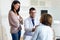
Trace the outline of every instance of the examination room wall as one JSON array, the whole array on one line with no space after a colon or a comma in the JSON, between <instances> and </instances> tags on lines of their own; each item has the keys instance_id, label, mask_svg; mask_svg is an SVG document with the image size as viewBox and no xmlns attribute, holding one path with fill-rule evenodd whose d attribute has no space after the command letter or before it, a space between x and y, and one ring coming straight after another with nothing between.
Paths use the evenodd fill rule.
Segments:
<instances>
[{"instance_id":1,"label":"examination room wall","mask_svg":"<svg viewBox=\"0 0 60 40\"><path fill-rule=\"evenodd\" d=\"M55 30L55 35L56 35L56 38L60 38L60 33L59 30L60 30L60 0L35 0L35 2L33 1L33 4L31 0L19 0L21 2L21 8L20 8L20 12L19 13L20 13L20 15L23 17L24 20L29 16L29 9L30 7L35 7L37 12L36 14L36 17L39 20L39 19L41 15L40 14L41 13L41 10L48 10L48 13L51 14L53 16L53 24L52 24L53 29ZM12 38L11 38L11 34L10 34L10 26L9 26L9 22L8 22L8 13L10 9L10 7L13 0L6 0L4 1L4 0L1 0L0 3L2 5L0 6L0 38L1 40L3 39L3 40L11 40ZM24 31L24 26L22 25L22 28L23 28L22 30L22 35L21 35L23 37L23 35L25 31ZM37 2L36 4L35 2ZM26 2L26 1L28 1ZM35 3L35 4L34 3Z\"/></svg>"}]
</instances>

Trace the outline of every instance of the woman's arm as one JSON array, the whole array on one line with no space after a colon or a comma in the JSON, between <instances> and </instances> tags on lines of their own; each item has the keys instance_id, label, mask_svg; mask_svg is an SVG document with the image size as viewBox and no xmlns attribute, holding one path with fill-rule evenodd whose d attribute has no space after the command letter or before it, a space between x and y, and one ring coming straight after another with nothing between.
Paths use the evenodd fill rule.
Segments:
<instances>
[{"instance_id":1,"label":"woman's arm","mask_svg":"<svg viewBox=\"0 0 60 40\"><path fill-rule=\"evenodd\" d=\"M23 18L19 15L20 20L19 18L19 20L22 25L23 25Z\"/></svg>"},{"instance_id":2,"label":"woman's arm","mask_svg":"<svg viewBox=\"0 0 60 40\"><path fill-rule=\"evenodd\" d=\"M9 21L12 26L13 24L13 27L19 27L19 21L15 15L11 10L9 13Z\"/></svg>"}]
</instances>

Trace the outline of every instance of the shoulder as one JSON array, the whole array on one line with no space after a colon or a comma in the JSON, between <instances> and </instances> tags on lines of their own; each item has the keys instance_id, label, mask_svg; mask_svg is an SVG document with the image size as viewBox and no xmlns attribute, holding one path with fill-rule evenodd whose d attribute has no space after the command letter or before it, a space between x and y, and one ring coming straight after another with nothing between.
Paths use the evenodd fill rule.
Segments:
<instances>
[{"instance_id":1,"label":"shoulder","mask_svg":"<svg viewBox=\"0 0 60 40\"><path fill-rule=\"evenodd\" d=\"M14 14L14 12L10 10L9 13L10 16L13 16Z\"/></svg>"},{"instance_id":2,"label":"shoulder","mask_svg":"<svg viewBox=\"0 0 60 40\"><path fill-rule=\"evenodd\" d=\"M53 30L52 27L48 26L45 26L45 29L47 33L52 34L53 34Z\"/></svg>"},{"instance_id":3,"label":"shoulder","mask_svg":"<svg viewBox=\"0 0 60 40\"><path fill-rule=\"evenodd\" d=\"M9 13L13 13L14 12L10 10Z\"/></svg>"},{"instance_id":4,"label":"shoulder","mask_svg":"<svg viewBox=\"0 0 60 40\"><path fill-rule=\"evenodd\" d=\"M51 27L49 26L42 25L40 24L36 29L39 33L46 34L53 35L53 31Z\"/></svg>"},{"instance_id":5,"label":"shoulder","mask_svg":"<svg viewBox=\"0 0 60 40\"><path fill-rule=\"evenodd\" d=\"M46 26L42 24L41 24L36 28L40 31L42 31L46 32L52 29L48 26Z\"/></svg>"},{"instance_id":6,"label":"shoulder","mask_svg":"<svg viewBox=\"0 0 60 40\"><path fill-rule=\"evenodd\" d=\"M53 34L53 30L52 27L48 27L48 32L52 32Z\"/></svg>"}]
</instances>

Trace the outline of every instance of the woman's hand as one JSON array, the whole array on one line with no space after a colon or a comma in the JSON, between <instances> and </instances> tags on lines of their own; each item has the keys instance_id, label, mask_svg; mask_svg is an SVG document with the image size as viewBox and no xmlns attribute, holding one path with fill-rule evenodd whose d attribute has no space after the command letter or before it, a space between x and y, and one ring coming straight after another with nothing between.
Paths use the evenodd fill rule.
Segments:
<instances>
[{"instance_id":1,"label":"woman's hand","mask_svg":"<svg viewBox=\"0 0 60 40\"><path fill-rule=\"evenodd\" d=\"M20 19L19 20L22 25L23 23L23 18L20 16L19 15Z\"/></svg>"},{"instance_id":2,"label":"woman's hand","mask_svg":"<svg viewBox=\"0 0 60 40\"><path fill-rule=\"evenodd\" d=\"M22 30L22 28L23 27L19 26L18 30Z\"/></svg>"}]
</instances>

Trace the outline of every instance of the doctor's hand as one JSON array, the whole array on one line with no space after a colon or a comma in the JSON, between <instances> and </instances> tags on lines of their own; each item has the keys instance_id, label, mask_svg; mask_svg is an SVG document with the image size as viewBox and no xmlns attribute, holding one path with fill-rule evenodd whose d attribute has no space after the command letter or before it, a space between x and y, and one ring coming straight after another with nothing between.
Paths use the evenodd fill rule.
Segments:
<instances>
[{"instance_id":1,"label":"doctor's hand","mask_svg":"<svg viewBox=\"0 0 60 40\"><path fill-rule=\"evenodd\" d=\"M32 32L34 32L36 28L32 28Z\"/></svg>"},{"instance_id":2,"label":"doctor's hand","mask_svg":"<svg viewBox=\"0 0 60 40\"><path fill-rule=\"evenodd\" d=\"M39 25L35 25L37 26L34 26L34 28L32 28L32 32L34 32Z\"/></svg>"}]
</instances>

